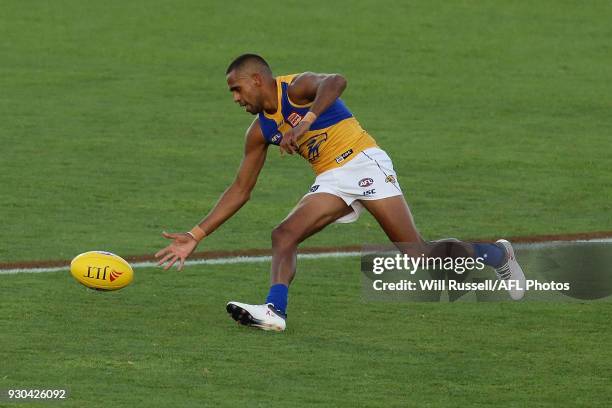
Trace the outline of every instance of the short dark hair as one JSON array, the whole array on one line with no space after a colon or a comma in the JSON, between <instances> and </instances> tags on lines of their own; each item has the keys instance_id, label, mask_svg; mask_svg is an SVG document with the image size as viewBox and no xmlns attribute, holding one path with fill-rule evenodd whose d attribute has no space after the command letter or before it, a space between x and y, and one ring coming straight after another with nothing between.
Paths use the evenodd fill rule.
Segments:
<instances>
[{"instance_id":1,"label":"short dark hair","mask_svg":"<svg viewBox=\"0 0 612 408\"><path fill-rule=\"evenodd\" d=\"M228 67L226 71L226 75L235 70L240 69L248 65L253 64L258 65L266 71L272 73L271 69L269 65L264 58L256 54L247 53L239 56L232 61Z\"/></svg>"}]
</instances>

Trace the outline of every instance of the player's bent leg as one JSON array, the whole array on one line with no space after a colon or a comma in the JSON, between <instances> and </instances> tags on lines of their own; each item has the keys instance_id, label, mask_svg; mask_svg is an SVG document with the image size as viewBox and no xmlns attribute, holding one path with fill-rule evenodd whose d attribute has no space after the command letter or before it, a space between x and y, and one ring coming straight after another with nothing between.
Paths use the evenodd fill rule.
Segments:
<instances>
[{"instance_id":1,"label":"player's bent leg","mask_svg":"<svg viewBox=\"0 0 612 408\"><path fill-rule=\"evenodd\" d=\"M396 243L405 243L411 245L416 249L424 248L426 243L422 238L415 225L412 215L403 195L396 196L375 200L360 200L360 202L372 215L377 221L391 242Z\"/></svg>"},{"instance_id":2,"label":"player's bent leg","mask_svg":"<svg viewBox=\"0 0 612 408\"><path fill-rule=\"evenodd\" d=\"M451 238L441 240L425 242L418 233L408 206L403 196L394 196L378 200L361 200L362 205L375 217L389 238L398 248L401 252L417 256L421 254L432 257L453 258L465 257L480 258L485 264L494 268L499 279L514 282L509 286L508 291L512 299L519 300L524 296L525 286L525 276L515 257L511 244L505 240L500 240L495 243L470 243Z\"/></svg>"},{"instance_id":3,"label":"player's bent leg","mask_svg":"<svg viewBox=\"0 0 612 408\"><path fill-rule=\"evenodd\" d=\"M339 218L348 214L353 210L340 198L328 193L318 193L305 196L290 213L272 232L272 256L271 281L272 285L280 283L290 285L295 273L295 262L298 245L307 238L319 231Z\"/></svg>"},{"instance_id":4,"label":"player's bent leg","mask_svg":"<svg viewBox=\"0 0 612 408\"><path fill-rule=\"evenodd\" d=\"M340 198L328 193L318 193L305 196L286 218L272 231L272 242L273 250L271 274L271 286L265 305L252 305L239 302L228 302L227 310L235 321L241 324L268 330L284 331L286 324L286 311L288 292L288 288L295 274L296 266L297 246L304 240L339 218L349 214L352 209Z\"/></svg>"},{"instance_id":5,"label":"player's bent leg","mask_svg":"<svg viewBox=\"0 0 612 408\"><path fill-rule=\"evenodd\" d=\"M419 255L446 257L473 256L473 250L469 244L460 241L452 238L436 241L432 241L428 242L423 240L414 223L413 217L407 203L402 195L401 195L375 200L361 200L362 205L373 215L390 240L403 253L414 256L421 256Z\"/></svg>"}]
</instances>

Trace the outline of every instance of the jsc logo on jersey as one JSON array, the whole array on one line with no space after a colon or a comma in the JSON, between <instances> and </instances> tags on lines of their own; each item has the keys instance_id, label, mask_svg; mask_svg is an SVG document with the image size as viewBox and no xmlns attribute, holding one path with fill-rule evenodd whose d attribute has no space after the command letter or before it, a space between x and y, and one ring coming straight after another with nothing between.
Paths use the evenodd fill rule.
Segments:
<instances>
[{"instance_id":1,"label":"jsc logo on jersey","mask_svg":"<svg viewBox=\"0 0 612 408\"><path fill-rule=\"evenodd\" d=\"M359 187L363 187L364 188L369 186L373 184L374 182L375 181L371 178L362 178L358 183Z\"/></svg>"}]
</instances>

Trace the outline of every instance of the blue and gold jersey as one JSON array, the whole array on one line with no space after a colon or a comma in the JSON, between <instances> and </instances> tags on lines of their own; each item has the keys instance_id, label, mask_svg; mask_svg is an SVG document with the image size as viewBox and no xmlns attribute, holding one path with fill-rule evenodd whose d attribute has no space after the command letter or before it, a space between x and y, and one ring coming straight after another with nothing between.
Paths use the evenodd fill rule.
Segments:
<instances>
[{"instance_id":1,"label":"blue and gold jersey","mask_svg":"<svg viewBox=\"0 0 612 408\"><path fill-rule=\"evenodd\" d=\"M368 148L377 146L375 141L359 124L339 97L334 103L317 118L306 133L297 141L300 155L309 161L314 171L317 175L325 171L342 166L353 158L360 152ZM283 134L298 124L309 110L312 103L304 105L295 104L289 99L288 90L290 84L298 74L276 77L278 93L278 110L275 114L259 113L259 122L266 141L271 144L279 145Z\"/></svg>"}]
</instances>

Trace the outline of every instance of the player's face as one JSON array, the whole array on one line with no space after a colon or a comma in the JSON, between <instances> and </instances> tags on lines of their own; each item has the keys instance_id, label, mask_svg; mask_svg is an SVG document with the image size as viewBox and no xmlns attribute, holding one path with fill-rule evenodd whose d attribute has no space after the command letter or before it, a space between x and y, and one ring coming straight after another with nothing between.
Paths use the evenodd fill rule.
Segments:
<instances>
[{"instance_id":1,"label":"player's face","mask_svg":"<svg viewBox=\"0 0 612 408\"><path fill-rule=\"evenodd\" d=\"M227 76L227 81L230 92L232 92L233 100L241 106L245 108L246 111L252 114L257 114L263 111L263 104L261 90L261 81L256 74L248 75L248 74L232 71Z\"/></svg>"}]
</instances>

